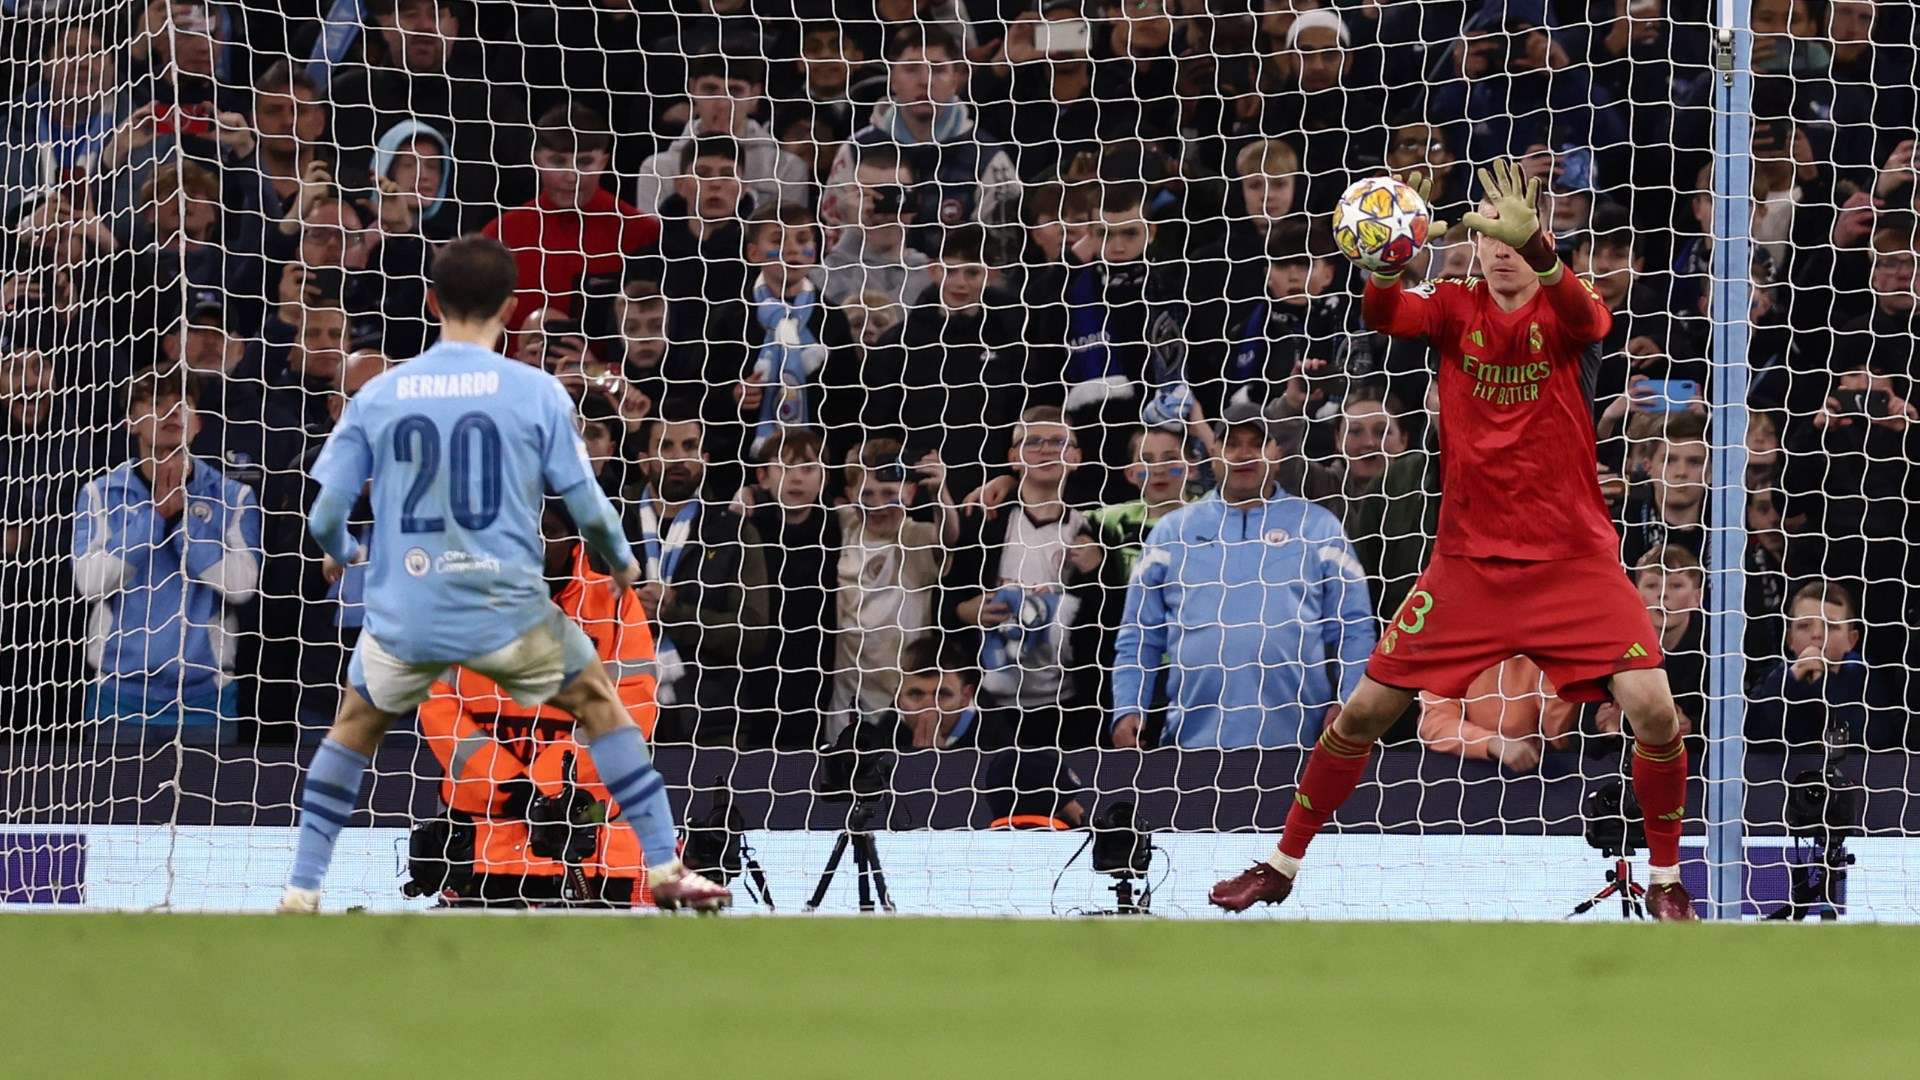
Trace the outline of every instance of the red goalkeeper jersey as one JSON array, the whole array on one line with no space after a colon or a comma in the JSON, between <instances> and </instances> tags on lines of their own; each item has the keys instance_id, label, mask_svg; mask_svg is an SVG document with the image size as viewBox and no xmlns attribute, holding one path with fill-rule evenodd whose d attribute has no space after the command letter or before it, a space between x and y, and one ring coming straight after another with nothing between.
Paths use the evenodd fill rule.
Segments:
<instances>
[{"instance_id":1,"label":"red goalkeeper jersey","mask_svg":"<svg viewBox=\"0 0 1920 1080\"><path fill-rule=\"evenodd\" d=\"M1597 455L1592 403L1600 343L1611 328L1611 313L1585 282L1563 268L1559 278L1514 312L1503 312L1480 278L1453 278L1383 289L1368 279L1362 311L1367 326L1395 338L1425 338L1440 354L1438 377L1443 496L1436 548L1441 554L1540 561L1618 551L1619 541L1597 481Z\"/></svg>"}]
</instances>

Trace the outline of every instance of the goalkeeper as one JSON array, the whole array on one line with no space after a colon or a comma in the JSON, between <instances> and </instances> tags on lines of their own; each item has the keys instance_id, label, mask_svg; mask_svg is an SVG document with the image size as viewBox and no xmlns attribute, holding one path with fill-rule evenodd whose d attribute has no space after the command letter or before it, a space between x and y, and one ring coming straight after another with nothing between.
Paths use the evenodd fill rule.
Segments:
<instances>
[{"instance_id":1,"label":"goalkeeper","mask_svg":"<svg viewBox=\"0 0 1920 1080\"><path fill-rule=\"evenodd\" d=\"M1539 180L1526 181L1515 164L1500 162L1480 174L1484 200L1461 223L1474 237L1482 276L1403 285L1397 272L1372 274L1364 290L1363 317L1369 327L1396 338L1425 338L1438 352L1444 501L1434 556L1377 645L1357 689L1333 715L1307 763L1275 855L1213 888L1211 902L1231 912L1288 897L1309 842L1358 785L1375 741L1424 689L1447 698L1462 697L1477 673L1518 653L1535 661L1569 702L1615 701L1636 735L1632 786L1644 811L1651 880L1646 903L1656 919L1689 920L1696 917L1679 877L1678 846L1683 824L1687 758L1658 642L1645 608L1620 567L1617 538L1599 487L1591 401L1600 343L1612 325L1608 307L1561 263L1538 215ZM1431 179L1409 176L1405 179L1424 199ZM1448 227L1435 220L1429 234L1437 239Z\"/></svg>"}]
</instances>

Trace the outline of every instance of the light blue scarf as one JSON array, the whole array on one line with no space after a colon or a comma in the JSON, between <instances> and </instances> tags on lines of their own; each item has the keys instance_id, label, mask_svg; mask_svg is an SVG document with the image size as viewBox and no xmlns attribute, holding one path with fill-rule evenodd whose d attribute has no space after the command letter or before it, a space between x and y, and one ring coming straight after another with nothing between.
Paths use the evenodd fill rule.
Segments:
<instances>
[{"instance_id":1,"label":"light blue scarf","mask_svg":"<svg viewBox=\"0 0 1920 1080\"><path fill-rule=\"evenodd\" d=\"M766 333L754 369L756 381L768 387L763 394L752 450L757 455L782 427L803 426L811 421L806 399L806 384L813 370L819 366L818 344L810 325L819 299L810 281L791 301L776 295L763 280L754 286L755 317Z\"/></svg>"}]
</instances>

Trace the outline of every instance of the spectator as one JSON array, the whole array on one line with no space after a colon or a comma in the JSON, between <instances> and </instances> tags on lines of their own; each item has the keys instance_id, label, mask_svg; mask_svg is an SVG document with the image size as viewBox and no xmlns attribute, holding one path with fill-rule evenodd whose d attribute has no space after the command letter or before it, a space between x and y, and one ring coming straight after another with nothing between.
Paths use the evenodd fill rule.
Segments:
<instances>
[{"instance_id":1,"label":"spectator","mask_svg":"<svg viewBox=\"0 0 1920 1080\"><path fill-rule=\"evenodd\" d=\"M942 622L952 633L980 634L982 663L981 704L1020 746L1092 746L1098 734L1096 661L1107 587L1119 589L1119 563L1109 566L1085 516L1065 502L1068 473L1080 462L1072 432L1058 409L1039 405L1023 412L1014 428L1009 456L1019 487L995 514L977 513L964 517L942 588Z\"/></svg>"},{"instance_id":2,"label":"spectator","mask_svg":"<svg viewBox=\"0 0 1920 1080\"><path fill-rule=\"evenodd\" d=\"M1351 34L1340 15L1330 10L1314 10L1297 17L1287 32L1286 45L1297 73L1292 85L1268 103L1264 127L1268 132L1296 142L1306 180L1301 199L1305 211L1314 214L1329 213L1359 167L1351 132L1358 125L1354 118L1384 116L1385 103L1377 90L1356 85L1347 77L1352 61Z\"/></svg>"},{"instance_id":3,"label":"spectator","mask_svg":"<svg viewBox=\"0 0 1920 1080\"><path fill-rule=\"evenodd\" d=\"M765 709L753 741L786 749L817 747L824 717L830 707L831 671L836 653L838 563L843 545L841 516L830 511L822 500L826 478L821 435L805 427L786 427L775 434L757 471L753 508L746 519L762 541L770 599L770 625L780 633L770 669L749 671L749 683L761 688L760 700Z\"/></svg>"},{"instance_id":4,"label":"spectator","mask_svg":"<svg viewBox=\"0 0 1920 1080\"><path fill-rule=\"evenodd\" d=\"M346 48L360 47L362 62L335 62L326 96L336 112L334 124L339 144L353 156L342 164L345 175L369 175L365 161L351 158L377 149L379 135L410 119L420 121L447 135L449 156L454 165L451 213L458 214L452 232L469 233L487 225L503 207L513 206L539 195L527 181L522 165L530 158L528 112L521 73L500 63L512 54L486 48L453 0L366 0L363 27L345 27ZM607 141L605 121L578 127ZM560 152L570 156L575 148L569 143ZM570 203L547 209L576 209ZM537 128L551 127L544 117Z\"/></svg>"},{"instance_id":5,"label":"spectator","mask_svg":"<svg viewBox=\"0 0 1920 1080\"><path fill-rule=\"evenodd\" d=\"M1697 557L1703 552L1706 539L1706 523L1708 447L1705 441L1706 421L1701 411L1689 410L1666 413L1648 447L1648 478L1629 495L1624 511L1623 562L1637 567L1647 552L1667 545L1683 548Z\"/></svg>"},{"instance_id":6,"label":"spectator","mask_svg":"<svg viewBox=\"0 0 1920 1080\"><path fill-rule=\"evenodd\" d=\"M694 344L730 340L725 331L732 329L716 321L722 311L745 295L749 273L745 260L743 220L747 213L744 189L738 177L739 145L729 138L708 135L693 147L688 171L674 178L674 193L661 204L663 223L659 246L660 265L659 284L669 306L668 327L670 340Z\"/></svg>"},{"instance_id":7,"label":"spectator","mask_svg":"<svg viewBox=\"0 0 1920 1080\"><path fill-rule=\"evenodd\" d=\"M880 715L894 704L907 649L936 634L938 593L947 564L939 525L915 519L906 511L923 480L903 462L900 442L887 438L869 438L855 453L849 482L850 504L837 510L843 539L836 569L838 629L833 702L836 715L829 720L827 737L837 736L846 723Z\"/></svg>"},{"instance_id":8,"label":"spectator","mask_svg":"<svg viewBox=\"0 0 1920 1080\"><path fill-rule=\"evenodd\" d=\"M574 730L573 718L544 706L522 707L487 677L457 666L433 686L430 698L419 708L420 733L445 772L440 798L457 822L473 827L473 882L458 894L483 904L592 906L637 904L645 865L633 832L614 824L620 813ZM563 505L552 499L541 520L545 546L543 570L553 602L583 627L612 674L622 703L646 737L652 738L657 718L651 663L654 651L645 613L636 597L596 570ZM567 831L568 849L557 858L542 853L532 834L537 815L529 800L548 800L572 811L576 791L600 807L599 826Z\"/></svg>"},{"instance_id":9,"label":"spectator","mask_svg":"<svg viewBox=\"0 0 1920 1080\"><path fill-rule=\"evenodd\" d=\"M70 722L73 704L64 688L81 684L79 645L84 636L82 610L73 602L68 560L70 523L57 509L72 505L78 481L96 468L96 438L80 424L74 395L58 393L49 329L18 322L0 329L0 595L10 599L0 605L0 716L8 717L0 729L49 731Z\"/></svg>"},{"instance_id":10,"label":"spectator","mask_svg":"<svg viewBox=\"0 0 1920 1080\"><path fill-rule=\"evenodd\" d=\"M646 469L650 486L636 505L637 554L643 556L644 582L639 596L656 623L662 739L738 746L743 668L764 652L769 618L767 580L761 537L736 512L703 496L707 462L703 423L678 406L663 409L648 434Z\"/></svg>"},{"instance_id":11,"label":"spectator","mask_svg":"<svg viewBox=\"0 0 1920 1080\"><path fill-rule=\"evenodd\" d=\"M1003 46L1012 71L1004 106L989 106L982 114L993 114L992 128L1010 133L1021 177L1030 181L1058 173L1081 152L1099 153L1101 138L1137 135L1138 104L1096 95L1088 35L1075 29L1085 25L1081 5L1073 0L1053 0L1037 11L1028 11L1009 24Z\"/></svg>"},{"instance_id":12,"label":"spectator","mask_svg":"<svg viewBox=\"0 0 1920 1080\"><path fill-rule=\"evenodd\" d=\"M1310 253L1304 222L1290 222L1266 231L1264 248L1246 264L1261 269L1263 277L1246 299L1233 304L1227 317L1226 350L1217 375L1203 378L1190 370L1200 399L1209 414L1218 416L1227 403L1250 403L1262 407L1279 396L1279 389L1298 373L1324 368L1334 356L1353 311L1344 294L1318 298L1312 294L1316 261Z\"/></svg>"},{"instance_id":13,"label":"spectator","mask_svg":"<svg viewBox=\"0 0 1920 1080\"><path fill-rule=\"evenodd\" d=\"M1920 638L1906 630L1911 620L1910 606L1919 595L1911 568L1913 537L1911 508L1920 498L1920 476L1910 463L1920 458L1920 415L1904 394L1908 379L1871 368L1869 357L1836 357L1824 406L1810 417L1792 417L1786 433L1787 464L1781 482L1786 498L1788 572L1874 585L1859 589L1864 649L1871 662L1898 665L1906 662L1906 649Z\"/></svg>"},{"instance_id":14,"label":"spectator","mask_svg":"<svg viewBox=\"0 0 1920 1080\"><path fill-rule=\"evenodd\" d=\"M238 622L234 608L252 601L260 576L260 515L253 493L186 450L199 426L191 402L198 397L195 375L150 369L137 376L128 391L128 422L138 449L136 458L91 480L78 496L73 544L73 576L80 595L97 603L87 659L98 675L88 689L86 716L92 722L125 726L135 738L143 728L177 729L183 738L222 741L230 738L239 700L232 667Z\"/></svg>"},{"instance_id":15,"label":"spectator","mask_svg":"<svg viewBox=\"0 0 1920 1080\"><path fill-rule=\"evenodd\" d=\"M459 213L451 194L454 167L447 134L420 120L404 120L379 133L371 167L382 224L404 232L417 229L434 242L450 239Z\"/></svg>"},{"instance_id":16,"label":"spectator","mask_svg":"<svg viewBox=\"0 0 1920 1080\"><path fill-rule=\"evenodd\" d=\"M485 235L501 240L513 251L520 270L517 306L509 324L515 324L535 307L548 306L571 312L583 275L621 274L625 259L660 240L660 222L624 201L603 185L612 155L612 138L605 119L581 107L555 108L540 116L531 159L539 178L539 195L527 204L507 211L483 230Z\"/></svg>"},{"instance_id":17,"label":"spectator","mask_svg":"<svg viewBox=\"0 0 1920 1080\"><path fill-rule=\"evenodd\" d=\"M334 425L330 407L347 350L347 316L339 307L324 306L303 309L294 340L282 349L269 349L264 372L263 414L267 430L264 459L269 473L284 470L295 460L323 443Z\"/></svg>"},{"instance_id":18,"label":"spectator","mask_svg":"<svg viewBox=\"0 0 1920 1080\"><path fill-rule=\"evenodd\" d=\"M1661 546L1650 549L1633 564L1632 575L1652 621L1679 714L1680 731L1699 744L1699 738L1713 734L1705 731L1705 619L1699 616L1704 592L1704 573L1697 555L1683 547ZM1621 734L1620 708L1610 701L1597 706L1594 715L1595 729L1604 736ZM1690 752L1703 751L1704 744L1690 746Z\"/></svg>"},{"instance_id":19,"label":"spectator","mask_svg":"<svg viewBox=\"0 0 1920 1080\"><path fill-rule=\"evenodd\" d=\"M730 462L760 453L782 426L810 426L821 413L823 379L843 380L851 331L839 309L820 303L819 233L811 213L787 207L756 215L746 226L747 258L752 277L743 296L723 318L745 328L732 332L732 339L744 342L749 360L731 368L709 366L710 378L735 380L732 396L737 407L724 434L716 432L714 446L724 445Z\"/></svg>"},{"instance_id":20,"label":"spectator","mask_svg":"<svg viewBox=\"0 0 1920 1080\"><path fill-rule=\"evenodd\" d=\"M949 226L971 220L994 226L1011 221L1019 192L1019 175L1006 148L977 129L970 107L959 98L965 79L959 43L943 29L916 24L900 27L888 40L889 101L875 108L872 123L858 131L837 155L821 205L821 220L833 230L855 221L853 184L858 148L886 143L896 146L921 186L915 195L917 219L924 227Z\"/></svg>"},{"instance_id":21,"label":"spectator","mask_svg":"<svg viewBox=\"0 0 1920 1080\"><path fill-rule=\"evenodd\" d=\"M668 304L656 281L634 274L626 282L616 309L615 320L619 331L618 352L625 375L653 402L664 400L671 382L685 383L699 379L698 371L686 371L680 362L689 350L679 349L669 360Z\"/></svg>"},{"instance_id":22,"label":"spectator","mask_svg":"<svg viewBox=\"0 0 1920 1080\"><path fill-rule=\"evenodd\" d=\"M1153 528L1128 589L1113 678L1114 744L1123 747L1148 745L1142 736L1153 701L1153 683L1163 671L1168 704L1160 744L1190 748L1291 747L1312 745L1332 708L1356 686L1376 638L1362 569L1332 514L1279 488L1280 432L1258 409L1236 405L1224 416L1219 495L1175 512Z\"/></svg>"},{"instance_id":23,"label":"spectator","mask_svg":"<svg viewBox=\"0 0 1920 1080\"><path fill-rule=\"evenodd\" d=\"M1920 375L1920 363L1916 363L1915 335L1920 332L1920 320L1916 320L1916 240L1920 238L1911 228L1891 224L1876 230L1873 240L1872 274L1869 283L1873 306L1872 311L1843 325L1833 337L1833 354L1827 361L1830 367L1839 359L1866 354L1869 368L1900 379L1908 385ZM1908 217L1901 220L1909 224L1914 220Z\"/></svg>"},{"instance_id":24,"label":"spectator","mask_svg":"<svg viewBox=\"0 0 1920 1080\"><path fill-rule=\"evenodd\" d=\"M831 304L842 305L867 292L876 292L894 303L915 304L928 285L928 255L907 245L907 236L917 217L915 173L893 145L881 143L857 148L853 190L848 195L848 223L823 261L826 272L823 294Z\"/></svg>"},{"instance_id":25,"label":"spectator","mask_svg":"<svg viewBox=\"0 0 1920 1080\"><path fill-rule=\"evenodd\" d=\"M1421 436L1403 451L1390 457L1379 484L1377 497L1360 500L1353 506L1345 528L1368 575L1377 615L1384 622L1399 609L1430 558L1437 533L1442 500L1438 429L1438 388L1436 383L1427 389L1424 409L1428 421Z\"/></svg>"},{"instance_id":26,"label":"spectator","mask_svg":"<svg viewBox=\"0 0 1920 1080\"><path fill-rule=\"evenodd\" d=\"M0 225L11 226L31 194L51 188L60 179L81 174L90 168L119 125L119 115L126 102L116 91L113 55L95 21L68 17L46 24L50 29L40 73L32 88L0 114L0 209Z\"/></svg>"},{"instance_id":27,"label":"spectator","mask_svg":"<svg viewBox=\"0 0 1920 1080\"><path fill-rule=\"evenodd\" d=\"M1902 750L1910 737L1895 698L1860 653L1861 631L1858 611L1850 593L1842 585L1816 581L1797 589L1787 610L1786 654L1765 666L1750 691L1746 715L1746 738L1759 749L1782 751L1805 750L1825 744L1832 733L1849 745L1864 745L1875 750Z\"/></svg>"},{"instance_id":28,"label":"spectator","mask_svg":"<svg viewBox=\"0 0 1920 1080\"><path fill-rule=\"evenodd\" d=\"M262 591L262 625L299 628L292 642L279 634L261 645L259 701L263 718L292 719L305 730L324 730L335 716L348 660L363 625L367 562L346 566L337 582L328 582L323 571L321 550L306 529L307 514L319 492L311 471L325 443L315 439L293 462L269 474L262 500L267 558ZM315 386L313 395L322 403L329 431L361 388L390 367L388 359L377 351L361 350L346 356L324 391ZM363 492L349 515L349 533L363 548L371 542L373 514L370 498Z\"/></svg>"},{"instance_id":29,"label":"spectator","mask_svg":"<svg viewBox=\"0 0 1920 1080\"><path fill-rule=\"evenodd\" d=\"M1072 274L1066 289L1065 407L1088 468L1073 490L1073 501L1110 501L1121 492L1117 475L1128 465L1124 438L1109 438L1109 433L1127 429L1141 415L1137 404L1143 383L1152 373L1156 389L1186 377L1186 344L1180 333L1187 317L1183 264L1158 260L1152 248L1158 226L1145 216L1146 187L1140 182L1109 184L1099 209L1100 236L1087 236L1082 254L1090 263Z\"/></svg>"},{"instance_id":30,"label":"spectator","mask_svg":"<svg viewBox=\"0 0 1920 1080\"><path fill-rule=\"evenodd\" d=\"M1327 469L1332 489L1316 500L1338 515L1348 536L1356 535L1362 523L1384 517L1384 508L1367 504L1385 502L1384 479L1391 462L1406 452L1409 441L1396 416L1381 399L1364 393L1352 393L1341 403L1334 429L1339 456ZM1381 569L1377 566L1366 566L1369 578L1377 578ZM1309 487L1320 487L1309 480Z\"/></svg>"},{"instance_id":31,"label":"spectator","mask_svg":"<svg viewBox=\"0 0 1920 1080\"><path fill-rule=\"evenodd\" d=\"M1419 736L1429 750L1470 760L1488 760L1514 773L1529 773L1538 769L1543 751L1566 749L1569 734L1577 728L1579 708L1558 698L1556 689L1538 666L1524 656L1515 656L1475 676L1464 699L1445 699L1424 691L1419 694Z\"/></svg>"},{"instance_id":32,"label":"spectator","mask_svg":"<svg viewBox=\"0 0 1920 1080\"><path fill-rule=\"evenodd\" d=\"M1520 5L1492 4L1470 17L1453 47L1436 50L1437 61L1429 71L1429 120L1467 125L1463 154L1470 161L1482 161L1539 144L1557 150L1567 145L1608 147L1622 145L1626 132L1623 110L1591 83L1587 70L1572 65L1566 48L1543 23L1536 6L1530 13ZM1514 109L1514 102L1539 103L1530 109Z\"/></svg>"},{"instance_id":33,"label":"spectator","mask_svg":"<svg viewBox=\"0 0 1920 1080\"><path fill-rule=\"evenodd\" d=\"M982 259L983 231L972 224L955 227L943 238L939 258L926 267L931 286L924 302L910 308L897 332L870 353L859 374L865 403L857 415L861 426L904 431L907 459L917 462L930 453L949 463L954 489L969 492L984 483L989 468L1008 460L1009 436L1039 375L1030 371L1018 324L1002 304L988 302L986 288L990 272Z\"/></svg>"},{"instance_id":34,"label":"spectator","mask_svg":"<svg viewBox=\"0 0 1920 1080\"><path fill-rule=\"evenodd\" d=\"M226 277L226 256L219 233L222 203L219 182L211 172L188 161L165 163L154 170L141 189L138 202L139 210L133 237L133 288L138 322L150 335L176 323L182 317L181 296L196 289L225 293L234 291Z\"/></svg>"},{"instance_id":35,"label":"spectator","mask_svg":"<svg viewBox=\"0 0 1920 1080\"><path fill-rule=\"evenodd\" d=\"M803 112L809 121L808 130L825 136L827 141L836 144L846 139L858 124L855 114L859 105L871 106L872 100L856 102L860 95L853 78L868 58L852 35L847 34L844 22L836 18L809 22L803 27L800 56L802 101L784 103L786 108Z\"/></svg>"},{"instance_id":36,"label":"spectator","mask_svg":"<svg viewBox=\"0 0 1920 1080\"><path fill-rule=\"evenodd\" d=\"M1188 441L1178 429L1159 428L1139 428L1130 436L1135 464L1126 471L1126 479L1139 493L1140 499L1098 508L1086 514L1094 534L1111 559L1117 559L1124 574L1131 576L1150 532L1159 521L1187 504L1192 464L1187 447Z\"/></svg>"},{"instance_id":37,"label":"spectator","mask_svg":"<svg viewBox=\"0 0 1920 1080\"><path fill-rule=\"evenodd\" d=\"M993 748L996 740L976 703L981 675L976 663L961 648L924 638L910 646L902 653L902 669L892 710L878 723L897 750Z\"/></svg>"},{"instance_id":38,"label":"spectator","mask_svg":"<svg viewBox=\"0 0 1920 1080\"><path fill-rule=\"evenodd\" d=\"M732 139L738 147L737 177L757 207L808 206L812 201L812 184L806 164L782 148L765 126L752 117L765 93L765 62L756 58L709 56L690 56L687 66L687 87L691 116L683 133L641 164L634 203L644 213L660 215L669 184L689 172L695 146L704 136L719 135Z\"/></svg>"}]
</instances>

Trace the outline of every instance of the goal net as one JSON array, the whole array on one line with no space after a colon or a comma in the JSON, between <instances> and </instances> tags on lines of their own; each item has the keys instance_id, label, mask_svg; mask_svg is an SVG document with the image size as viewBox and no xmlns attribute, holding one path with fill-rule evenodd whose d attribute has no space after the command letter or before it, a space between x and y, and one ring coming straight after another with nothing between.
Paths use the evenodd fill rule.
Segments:
<instances>
[{"instance_id":1,"label":"goal net","mask_svg":"<svg viewBox=\"0 0 1920 1080\"><path fill-rule=\"evenodd\" d=\"M501 352L554 373L574 398L596 478L620 510L647 583L619 600L558 512L543 522L554 599L589 628L667 777L689 858L798 910L847 847L821 908L855 910L863 883L908 912L1040 914L1131 908L1200 916L1210 884L1269 854L1311 747L1381 637L1423 617L1415 585L1444 509L1432 344L1380 335L1360 317L1361 276L1333 248L1329 215L1353 179L1408 170L1432 175L1434 216L1456 223L1482 194L1474 170L1504 157L1541 182L1554 243L1613 312L1611 332L1584 365L1600 485L1651 622L1678 703L1693 767L1682 880L1714 913L1920 917L1909 754L1916 654L1915 84L1912 12L1862 0L1349 0L728 0L552 3L0 0L0 903L221 910L269 907L290 864L303 771L339 702L364 618L364 566L330 583L306 524L313 462L351 395L435 342L427 285L441 245L480 232L511 247L521 275ZM1609 704L1566 704L1529 657L1484 671L1461 700L1422 696L1387 733L1358 791L1315 845L1286 917L1557 918L1603 885L1617 852L1645 864L1624 774L1633 720ZM624 905L638 900L639 856L568 724L457 668L385 740L328 882L333 901L383 911L443 904ZM1479 275L1475 245L1449 236L1415 260L1421 279ZM1537 373L1493 355L1508 393L1487 409L1520 408ZM416 577L487 569L422 553Z\"/></svg>"}]
</instances>

